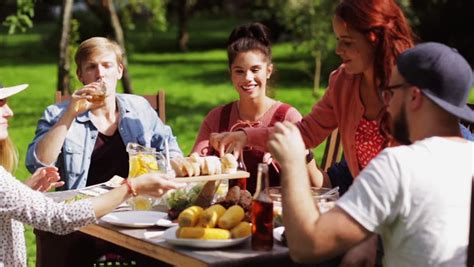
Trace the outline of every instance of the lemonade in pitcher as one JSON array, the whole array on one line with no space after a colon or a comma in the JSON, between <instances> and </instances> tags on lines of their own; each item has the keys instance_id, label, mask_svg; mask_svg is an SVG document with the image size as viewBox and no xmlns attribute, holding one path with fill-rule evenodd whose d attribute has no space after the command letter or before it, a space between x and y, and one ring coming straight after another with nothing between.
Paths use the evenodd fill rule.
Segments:
<instances>
[{"instance_id":1,"label":"lemonade in pitcher","mask_svg":"<svg viewBox=\"0 0 474 267\"><path fill-rule=\"evenodd\" d=\"M139 176L147 173L164 171L163 166L160 166L159 162L164 162L164 156L160 153L155 151L155 148L144 147L138 144L134 143L128 143L126 150L129 155L129 180ZM128 203L131 205L132 209L137 210L151 210L154 200L152 197L137 196L129 199Z\"/></svg>"}]
</instances>

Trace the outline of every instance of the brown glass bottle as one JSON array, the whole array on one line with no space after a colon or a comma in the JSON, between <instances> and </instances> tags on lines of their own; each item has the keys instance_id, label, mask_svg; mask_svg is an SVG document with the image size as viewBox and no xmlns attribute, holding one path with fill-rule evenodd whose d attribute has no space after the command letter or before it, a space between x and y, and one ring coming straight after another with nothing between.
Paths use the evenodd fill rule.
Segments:
<instances>
[{"instance_id":1,"label":"brown glass bottle","mask_svg":"<svg viewBox=\"0 0 474 267\"><path fill-rule=\"evenodd\" d=\"M273 247L273 203L268 192L269 183L268 170L268 165L264 164L259 164L258 166L257 185L255 193L253 198L251 211L252 231L251 245L253 250L271 250Z\"/></svg>"}]
</instances>

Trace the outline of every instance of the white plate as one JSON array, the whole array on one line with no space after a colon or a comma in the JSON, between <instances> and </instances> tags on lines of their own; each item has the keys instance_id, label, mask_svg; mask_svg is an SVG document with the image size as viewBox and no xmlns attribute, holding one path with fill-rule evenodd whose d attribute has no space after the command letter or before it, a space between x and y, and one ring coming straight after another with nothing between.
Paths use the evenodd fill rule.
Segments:
<instances>
[{"instance_id":1,"label":"white plate","mask_svg":"<svg viewBox=\"0 0 474 267\"><path fill-rule=\"evenodd\" d=\"M131 227L136 228L140 228L156 226L169 227L177 225L168 219L167 213L155 211L125 211L121 212L116 212L110 213L102 217L101 220L108 223L119 226Z\"/></svg>"},{"instance_id":2,"label":"white plate","mask_svg":"<svg viewBox=\"0 0 474 267\"><path fill-rule=\"evenodd\" d=\"M168 242L175 245L187 246L191 247L200 248L219 248L231 246L238 244L243 242L249 238L249 236L241 238L230 239L224 240L210 240L192 239L176 238L176 232L179 227L173 227L166 230L163 234L163 238Z\"/></svg>"},{"instance_id":3,"label":"white plate","mask_svg":"<svg viewBox=\"0 0 474 267\"><path fill-rule=\"evenodd\" d=\"M280 242L282 242L282 236L285 229L284 226L279 226L281 227L274 228L273 231L273 235L274 239Z\"/></svg>"},{"instance_id":4,"label":"white plate","mask_svg":"<svg viewBox=\"0 0 474 267\"><path fill-rule=\"evenodd\" d=\"M178 224L179 223L171 221L167 215L165 217L158 220L158 222L156 222L156 225L162 227L171 227L178 226Z\"/></svg>"}]
</instances>

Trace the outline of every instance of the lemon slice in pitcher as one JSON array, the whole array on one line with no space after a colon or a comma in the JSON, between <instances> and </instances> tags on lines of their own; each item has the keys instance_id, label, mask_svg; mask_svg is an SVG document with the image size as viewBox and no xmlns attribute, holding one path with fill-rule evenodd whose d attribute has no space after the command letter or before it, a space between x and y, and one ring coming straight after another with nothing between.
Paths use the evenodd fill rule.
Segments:
<instances>
[{"instance_id":1,"label":"lemon slice in pitcher","mask_svg":"<svg viewBox=\"0 0 474 267\"><path fill-rule=\"evenodd\" d=\"M142 168L144 168L149 171L147 172L157 171L159 170L158 166L157 161L154 155L141 155L140 159Z\"/></svg>"},{"instance_id":2,"label":"lemon slice in pitcher","mask_svg":"<svg viewBox=\"0 0 474 267\"><path fill-rule=\"evenodd\" d=\"M139 156L131 156L130 159L130 164L129 177L136 177L140 175L141 166L141 162Z\"/></svg>"}]
</instances>

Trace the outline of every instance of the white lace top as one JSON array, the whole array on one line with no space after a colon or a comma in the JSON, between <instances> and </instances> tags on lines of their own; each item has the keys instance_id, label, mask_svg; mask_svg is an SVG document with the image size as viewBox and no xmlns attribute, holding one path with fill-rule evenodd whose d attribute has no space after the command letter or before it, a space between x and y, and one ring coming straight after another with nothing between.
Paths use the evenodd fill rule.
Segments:
<instances>
[{"instance_id":1,"label":"white lace top","mask_svg":"<svg viewBox=\"0 0 474 267\"><path fill-rule=\"evenodd\" d=\"M7 266L26 266L26 255L23 223L31 225L35 228L46 231L50 231L59 234L66 234L76 230L88 224L97 222L93 209L89 200L78 201L68 205L57 203L46 197L41 193L32 190L16 179L8 172L4 168L0 166L0 267Z\"/></svg>"}]
</instances>

